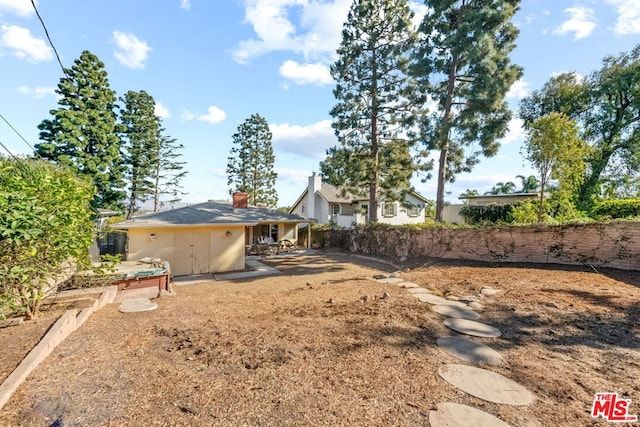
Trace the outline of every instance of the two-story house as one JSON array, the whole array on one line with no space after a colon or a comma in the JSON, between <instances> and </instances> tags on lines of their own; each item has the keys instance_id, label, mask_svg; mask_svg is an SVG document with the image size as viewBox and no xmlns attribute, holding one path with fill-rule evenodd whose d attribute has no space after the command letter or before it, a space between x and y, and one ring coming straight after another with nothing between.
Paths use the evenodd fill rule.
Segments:
<instances>
[{"instance_id":1,"label":"two-story house","mask_svg":"<svg viewBox=\"0 0 640 427\"><path fill-rule=\"evenodd\" d=\"M347 194L343 196L340 189L332 185L323 183L320 175L313 174L309 178L308 185L292 206L288 212L310 219L315 219L318 224L325 224L330 222L342 227L350 227L367 222L369 206L369 198ZM378 222L397 225L421 223L425 221L425 207L428 200L416 192L410 192L405 197L405 202L379 200L378 207Z\"/></svg>"}]
</instances>

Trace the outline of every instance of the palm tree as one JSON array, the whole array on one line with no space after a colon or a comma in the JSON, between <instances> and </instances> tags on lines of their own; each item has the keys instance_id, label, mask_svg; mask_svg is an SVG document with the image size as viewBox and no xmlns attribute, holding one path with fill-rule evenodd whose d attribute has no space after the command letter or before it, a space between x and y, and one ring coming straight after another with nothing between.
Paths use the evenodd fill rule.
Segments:
<instances>
[{"instance_id":1,"label":"palm tree","mask_svg":"<svg viewBox=\"0 0 640 427\"><path fill-rule=\"evenodd\" d=\"M516 188L516 185L512 182L509 181L504 183L503 182L499 182L489 191L484 193L487 194L491 194L495 195L502 194L508 194L513 193Z\"/></svg>"},{"instance_id":2,"label":"palm tree","mask_svg":"<svg viewBox=\"0 0 640 427\"><path fill-rule=\"evenodd\" d=\"M459 197L465 197L474 196L478 196L479 194L478 190L474 189L466 189L465 192L461 193Z\"/></svg>"},{"instance_id":3,"label":"palm tree","mask_svg":"<svg viewBox=\"0 0 640 427\"><path fill-rule=\"evenodd\" d=\"M536 176L532 175L526 177L522 175L515 176L521 180L522 189L518 192L523 193L528 193L535 192L539 189L540 185L540 181Z\"/></svg>"}]
</instances>

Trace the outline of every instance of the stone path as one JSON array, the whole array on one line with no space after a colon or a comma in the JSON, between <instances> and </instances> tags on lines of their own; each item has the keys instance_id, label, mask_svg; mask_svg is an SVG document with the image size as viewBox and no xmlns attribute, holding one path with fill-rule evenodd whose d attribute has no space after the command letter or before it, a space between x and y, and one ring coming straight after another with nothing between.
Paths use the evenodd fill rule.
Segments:
<instances>
[{"instance_id":1,"label":"stone path","mask_svg":"<svg viewBox=\"0 0 640 427\"><path fill-rule=\"evenodd\" d=\"M520 405L527 405L533 402L533 397L530 392L520 385L513 381L497 373L488 370L460 364L449 364L440 368L438 373L443 379L467 393L487 401L502 404L522 406Z\"/></svg>"},{"instance_id":2,"label":"stone path","mask_svg":"<svg viewBox=\"0 0 640 427\"><path fill-rule=\"evenodd\" d=\"M429 422L432 427L472 426L475 427L509 427L509 425L494 416L477 409L464 405L451 402L437 404L437 411L433 410L429 412Z\"/></svg>"},{"instance_id":3,"label":"stone path","mask_svg":"<svg viewBox=\"0 0 640 427\"><path fill-rule=\"evenodd\" d=\"M437 313L445 316L462 319L475 320L480 318L480 315L476 312L468 308L456 306L448 304L449 305L433 305L432 310Z\"/></svg>"},{"instance_id":4,"label":"stone path","mask_svg":"<svg viewBox=\"0 0 640 427\"><path fill-rule=\"evenodd\" d=\"M456 318L447 318L443 323L449 328L464 334L473 336L489 338L498 338L502 333L496 328L486 324L472 320Z\"/></svg>"},{"instance_id":5,"label":"stone path","mask_svg":"<svg viewBox=\"0 0 640 427\"><path fill-rule=\"evenodd\" d=\"M431 304L434 312L446 317L443 322L448 328L466 335L490 338L500 337L501 333L498 328L476 321L482 316L472 309L483 310L483 297L499 294L501 290L486 286L481 288L479 295L454 296L450 295L445 298L436 295L430 290L412 282L404 282L395 275L392 277L375 277L380 283L395 284L411 293L418 300ZM502 375L482 368L459 364L448 364L441 367L438 372L441 378L465 392L481 399L500 404L524 406L531 404L535 397L524 387ZM472 407L451 402L438 403L437 410L429 412L429 424L436 427L471 425L477 427L504 427L509 425L494 416ZM498 366L504 362L500 354L485 344L460 336L442 336L437 339L437 345L444 351L467 362Z\"/></svg>"},{"instance_id":6,"label":"stone path","mask_svg":"<svg viewBox=\"0 0 640 427\"><path fill-rule=\"evenodd\" d=\"M485 364L497 366L503 363L502 357L499 353L488 346L464 337L458 336L444 336L437 339L437 345L445 351L465 361L481 364Z\"/></svg>"}]
</instances>

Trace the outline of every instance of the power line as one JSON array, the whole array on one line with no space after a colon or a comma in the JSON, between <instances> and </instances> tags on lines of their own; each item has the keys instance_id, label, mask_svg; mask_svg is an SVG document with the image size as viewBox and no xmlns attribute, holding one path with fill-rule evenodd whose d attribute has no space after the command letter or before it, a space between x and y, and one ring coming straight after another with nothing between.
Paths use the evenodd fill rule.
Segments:
<instances>
[{"instance_id":1,"label":"power line","mask_svg":"<svg viewBox=\"0 0 640 427\"><path fill-rule=\"evenodd\" d=\"M0 117L25 143L38 157L42 158L38 152L35 149L16 129L0 112Z\"/></svg>"},{"instance_id":2,"label":"power line","mask_svg":"<svg viewBox=\"0 0 640 427\"><path fill-rule=\"evenodd\" d=\"M20 164L22 164L21 158L20 160L16 155L14 155L0 140L0 146L2 146L9 155L13 158Z\"/></svg>"},{"instance_id":3,"label":"power line","mask_svg":"<svg viewBox=\"0 0 640 427\"><path fill-rule=\"evenodd\" d=\"M49 35L48 31L44 22L38 11L34 0L31 0L31 3L36 14L43 28L47 38L54 52L58 62L62 70L64 75L67 75L66 70L62 63L59 55Z\"/></svg>"}]
</instances>

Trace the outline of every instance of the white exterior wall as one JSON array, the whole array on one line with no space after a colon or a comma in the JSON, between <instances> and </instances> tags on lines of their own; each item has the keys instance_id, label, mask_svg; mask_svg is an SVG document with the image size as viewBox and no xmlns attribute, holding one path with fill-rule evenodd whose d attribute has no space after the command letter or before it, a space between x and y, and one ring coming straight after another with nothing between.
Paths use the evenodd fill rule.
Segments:
<instances>
[{"instance_id":1,"label":"white exterior wall","mask_svg":"<svg viewBox=\"0 0 640 427\"><path fill-rule=\"evenodd\" d=\"M443 220L447 222L458 224L465 224L466 222L464 216L460 215L460 211L464 204L452 204L450 205L444 205L442 214L443 216Z\"/></svg>"}]
</instances>

